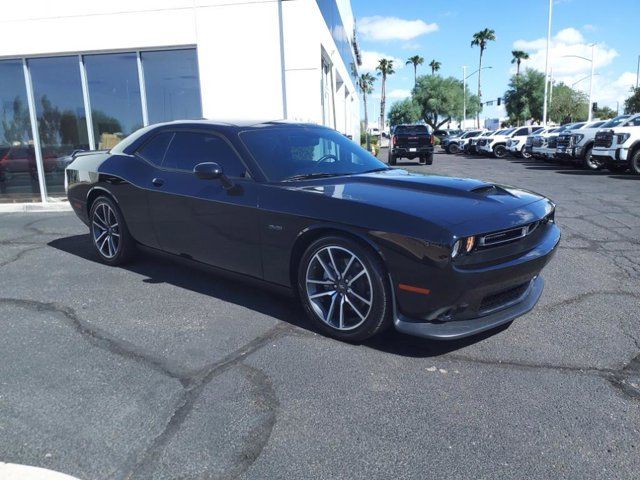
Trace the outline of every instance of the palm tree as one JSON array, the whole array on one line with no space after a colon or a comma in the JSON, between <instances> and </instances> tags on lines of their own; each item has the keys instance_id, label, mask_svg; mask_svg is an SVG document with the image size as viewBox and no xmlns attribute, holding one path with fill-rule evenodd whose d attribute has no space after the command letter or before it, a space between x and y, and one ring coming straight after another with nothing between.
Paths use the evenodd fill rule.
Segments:
<instances>
[{"instance_id":1,"label":"palm tree","mask_svg":"<svg viewBox=\"0 0 640 480\"><path fill-rule=\"evenodd\" d=\"M437 61L434 58L429 64L430 69L431 67L432 75L436 74L434 73L438 71L439 71L441 67L441 62Z\"/></svg>"},{"instance_id":2,"label":"palm tree","mask_svg":"<svg viewBox=\"0 0 640 480\"><path fill-rule=\"evenodd\" d=\"M375 81L375 77L369 73L361 74L358 80L358 85L361 90L363 95L364 109L365 136L366 140L366 147L369 152L370 150L370 142L368 130L368 120L367 99L367 95L370 95L373 91L373 84Z\"/></svg>"},{"instance_id":3,"label":"palm tree","mask_svg":"<svg viewBox=\"0 0 640 480\"><path fill-rule=\"evenodd\" d=\"M520 66L523 59L524 60L529 59L529 54L523 51L519 50L515 50L511 52L513 57L511 61L512 64L516 64L517 65L517 69L516 76L520 76L519 75Z\"/></svg>"},{"instance_id":4,"label":"palm tree","mask_svg":"<svg viewBox=\"0 0 640 480\"><path fill-rule=\"evenodd\" d=\"M481 86L482 60L483 54L488 42L496 40L495 31L491 29L486 28L474 34L471 43L471 47L476 46L480 47L479 63L478 78L478 97L480 104L482 103ZM477 123L479 128L479 110L477 116Z\"/></svg>"},{"instance_id":5,"label":"palm tree","mask_svg":"<svg viewBox=\"0 0 640 480\"><path fill-rule=\"evenodd\" d=\"M418 65L422 65L424 61L424 58L418 55L414 55L407 60L405 64L407 65L412 64L414 69L414 86L416 85L417 81L417 67Z\"/></svg>"},{"instance_id":6,"label":"palm tree","mask_svg":"<svg viewBox=\"0 0 640 480\"><path fill-rule=\"evenodd\" d=\"M379 60L379 64L376 68L378 76L382 76L381 87L381 95L380 118L380 131L379 142L378 146L381 147L382 145L382 134L384 130L384 126L386 95L386 80L388 75L395 73L393 66L393 60L384 58Z\"/></svg>"}]
</instances>

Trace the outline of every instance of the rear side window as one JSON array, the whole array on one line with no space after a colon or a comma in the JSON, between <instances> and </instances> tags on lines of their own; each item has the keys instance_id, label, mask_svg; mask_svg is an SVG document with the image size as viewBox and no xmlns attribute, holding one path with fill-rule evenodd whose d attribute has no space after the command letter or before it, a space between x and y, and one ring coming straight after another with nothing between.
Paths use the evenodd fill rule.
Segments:
<instances>
[{"instance_id":1,"label":"rear side window","mask_svg":"<svg viewBox=\"0 0 640 480\"><path fill-rule=\"evenodd\" d=\"M629 121L627 125L630 126L640 126L640 117L635 117L635 118Z\"/></svg>"},{"instance_id":2,"label":"rear side window","mask_svg":"<svg viewBox=\"0 0 640 480\"><path fill-rule=\"evenodd\" d=\"M529 128L527 127L523 127L525 128L521 128L515 132L513 136L524 136L529 134Z\"/></svg>"},{"instance_id":3,"label":"rear side window","mask_svg":"<svg viewBox=\"0 0 640 480\"><path fill-rule=\"evenodd\" d=\"M163 167L177 169L191 172L197 164L205 162L214 162L219 164L227 176L236 177L244 176L246 170L240 160L232 149L223 138L215 135L193 132L176 132L166 153L162 165Z\"/></svg>"},{"instance_id":4,"label":"rear side window","mask_svg":"<svg viewBox=\"0 0 640 480\"><path fill-rule=\"evenodd\" d=\"M173 136L173 132L164 132L155 136L141 147L136 153L145 160L159 166L161 165L168 146Z\"/></svg>"}]
</instances>

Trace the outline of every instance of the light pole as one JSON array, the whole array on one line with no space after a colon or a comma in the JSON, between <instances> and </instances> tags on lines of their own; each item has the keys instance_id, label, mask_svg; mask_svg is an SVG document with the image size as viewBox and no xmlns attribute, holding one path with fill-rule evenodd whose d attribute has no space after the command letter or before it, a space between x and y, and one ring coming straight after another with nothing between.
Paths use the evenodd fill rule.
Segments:
<instances>
[{"instance_id":1,"label":"light pole","mask_svg":"<svg viewBox=\"0 0 640 480\"><path fill-rule=\"evenodd\" d=\"M592 116L593 94L593 82L595 63L595 49L596 43L591 44L592 50L591 60L585 57L574 55L565 55L561 58L578 58L592 63L591 64L590 82L589 91L588 119L587 121L590 122L592 121Z\"/></svg>"},{"instance_id":2,"label":"light pole","mask_svg":"<svg viewBox=\"0 0 640 480\"><path fill-rule=\"evenodd\" d=\"M468 75L466 75L466 66L463 66L463 122L463 130L464 128L464 123L466 120L466 80L481 70L487 69L491 69L492 67L493 66L488 66L482 67L482 68L475 71Z\"/></svg>"},{"instance_id":3,"label":"light pole","mask_svg":"<svg viewBox=\"0 0 640 480\"><path fill-rule=\"evenodd\" d=\"M637 72L636 85L636 89L637 89L639 85L640 73L640 55L638 55L638 61Z\"/></svg>"},{"instance_id":4,"label":"light pole","mask_svg":"<svg viewBox=\"0 0 640 480\"><path fill-rule=\"evenodd\" d=\"M553 7L553 0L549 0L548 28L547 37L546 49L545 70L545 86L544 90L543 113L543 125L547 127L547 116L548 102L547 97L549 85L548 86L549 64L549 50L551 38L552 15Z\"/></svg>"}]
</instances>

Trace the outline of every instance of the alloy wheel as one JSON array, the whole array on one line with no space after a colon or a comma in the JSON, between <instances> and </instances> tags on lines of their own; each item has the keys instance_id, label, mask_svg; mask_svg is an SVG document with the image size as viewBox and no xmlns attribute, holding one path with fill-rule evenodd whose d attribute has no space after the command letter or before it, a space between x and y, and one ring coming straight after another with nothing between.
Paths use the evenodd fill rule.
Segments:
<instances>
[{"instance_id":1,"label":"alloy wheel","mask_svg":"<svg viewBox=\"0 0 640 480\"><path fill-rule=\"evenodd\" d=\"M118 252L120 244L120 228L115 213L107 203L100 203L94 211L92 222L92 235L94 244L101 255L108 259L112 259Z\"/></svg>"},{"instance_id":2,"label":"alloy wheel","mask_svg":"<svg viewBox=\"0 0 640 480\"><path fill-rule=\"evenodd\" d=\"M370 275L365 265L358 256L346 248L337 246L325 246L317 251L308 263L305 279L307 298L315 314L328 326L339 331L347 331L355 329L364 323L371 310L373 302L373 288Z\"/></svg>"}]
</instances>

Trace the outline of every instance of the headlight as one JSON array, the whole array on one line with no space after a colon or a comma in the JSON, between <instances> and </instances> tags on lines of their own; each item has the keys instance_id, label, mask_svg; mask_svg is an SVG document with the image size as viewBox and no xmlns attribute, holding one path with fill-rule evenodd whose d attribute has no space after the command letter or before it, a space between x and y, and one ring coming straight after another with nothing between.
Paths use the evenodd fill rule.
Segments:
<instances>
[{"instance_id":1,"label":"headlight","mask_svg":"<svg viewBox=\"0 0 640 480\"><path fill-rule=\"evenodd\" d=\"M473 249L475 245L475 236L464 238L456 241L452 249L451 256L452 258L456 258L459 254L466 253L470 253Z\"/></svg>"},{"instance_id":2,"label":"headlight","mask_svg":"<svg viewBox=\"0 0 640 480\"><path fill-rule=\"evenodd\" d=\"M617 134L617 142L618 144L622 144L624 143L629 139L630 135L629 133L623 133L621 134Z\"/></svg>"},{"instance_id":3,"label":"headlight","mask_svg":"<svg viewBox=\"0 0 640 480\"><path fill-rule=\"evenodd\" d=\"M573 136L574 140L574 144L577 144L581 142L584 138L584 134L574 134Z\"/></svg>"}]
</instances>

